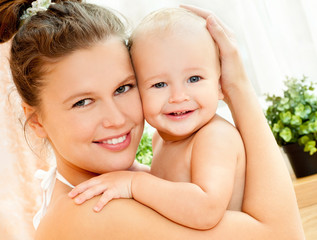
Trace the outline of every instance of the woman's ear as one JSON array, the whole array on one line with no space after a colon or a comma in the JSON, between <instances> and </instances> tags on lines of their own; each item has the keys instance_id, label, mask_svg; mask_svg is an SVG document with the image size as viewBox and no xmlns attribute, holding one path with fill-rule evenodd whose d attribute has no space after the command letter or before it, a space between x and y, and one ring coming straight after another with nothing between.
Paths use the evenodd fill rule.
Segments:
<instances>
[{"instance_id":1,"label":"woman's ear","mask_svg":"<svg viewBox=\"0 0 317 240\"><path fill-rule=\"evenodd\" d=\"M26 122L35 133L38 137L43 138L47 138L47 134L42 124L42 120L35 108L35 107L30 106L24 102L22 102L22 108L23 108L26 119L27 119Z\"/></svg>"}]
</instances>

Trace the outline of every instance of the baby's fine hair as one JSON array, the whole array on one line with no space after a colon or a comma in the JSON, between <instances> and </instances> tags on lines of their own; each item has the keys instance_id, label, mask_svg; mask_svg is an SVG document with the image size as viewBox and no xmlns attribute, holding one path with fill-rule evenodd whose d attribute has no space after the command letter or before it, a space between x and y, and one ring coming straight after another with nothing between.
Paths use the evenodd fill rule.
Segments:
<instances>
[{"instance_id":1,"label":"baby's fine hair","mask_svg":"<svg viewBox=\"0 0 317 240\"><path fill-rule=\"evenodd\" d=\"M162 32L172 31L182 29L183 27L187 28L189 23L194 23L196 29L198 24L199 25L205 28L206 24L206 20L192 12L188 10L181 8L164 8L153 12L144 17L138 25L133 31L129 40L129 47L131 48L134 42L138 37L140 35L154 34L155 35Z\"/></svg>"},{"instance_id":2,"label":"baby's fine hair","mask_svg":"<svg viewBox=\"0 0 317 240\"><path fill-rule=\"evenodd\" d=\"M113 36L120 38L124 44L127 39L126 28L126 20L122 21L123 16L116 14L111 11L96 5L84 3L80 1L64 1L56 0L55 4L51 4L46 11L41 11L21 22L20 17L27 8L31 6L32 1L28 0L18 0L14 1L0 0L0 43L6 42L13 37L12 42L10 56L10 66L14 83L20 96L24 102L31 106L37 107L41 106L40 93L45 85L44 75L50 70L49 65L70 54L77 50L86 49L103 40Z\"/></svg>"}]
</instances>

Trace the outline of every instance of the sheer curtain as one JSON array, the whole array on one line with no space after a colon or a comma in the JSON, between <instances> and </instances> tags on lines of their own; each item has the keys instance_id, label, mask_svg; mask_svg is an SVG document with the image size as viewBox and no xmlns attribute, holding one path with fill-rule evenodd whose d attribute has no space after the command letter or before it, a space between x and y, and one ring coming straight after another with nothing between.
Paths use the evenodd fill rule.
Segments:
<instances>
[{"instance_id":1,"label":"sheer curtain","mask_svg":"<svg viewBox=\"0 0 317 240\"><path fill-rule=\"evenodd\" d=\"M317 27L316 23L317 1L313 0L187 0L180 1L176 0L149 0L145 1L137 0L119 0L115 1L109 0L89 0L96 3L114 8L128 17L135 24L148 13L161 7L175 7L182 3L194 5L211 10L233 29L237 37L239 46L247 72L260 98L265 92L276 93L280 92L286 75L298 77L305 75L315 82L317 78ZM34 173L37 168L48 169L47 161L36 156L25 142L23 131L19 119L22 114L19 101L15 91L12 92L12 84L7 61L9 47L9 43L0 45L0 172L0 225L1 239L33 239L34 233L31 223L34 212L38 209L41 198L38 181L33 178ZM39 155L40 142L32 141L32 146ZM226 108L220 107L221 114L229 119L230 115Z\"/></svg>"},{"instance_id":2,"label":"sheer curtain","mask_svg":"<svg viewBox=\"0 0 317 240\"><path fill-rule=\"evenodd\" d=\"M248 75L257 91L258 95L261 96L265 93L278 93L282 87L285 76L290 76L299 77L306 75L312 80L316 81L317 77L317 28L316 21L317 1L313 0L205 0L168 0L162 1L120 0L116 1L106 0L101 1L95 0L91 0L87 2L93 2L101 4L104 6L109 6L123 13L135 24L148 13L154 10L164 7L174 7L180 4L190 4L207 9L211 10L229 26L235 33Z\"/></svg>"},{"instance_id":3,"label":"sheer curtain","mask_svg":"<svg viewBox=\"0 0 317 240\"><path fill-rule=\"evenodd\" d=\"M233 30L238 41L239 48L247 73L255 88L264 109L266 108L264 94L267 93L281 94L283 87L283 82L287 76L300 78L304 75L313 81L317 82L317 27L316 23L317 1L313 0L203 0L168 0L160 1L150 0L146 1L138 0L120 0L116 1L106 0L101 1L95 0L90 0L87 2L92 2L113 8L127 16L135 26L147 13L165 7L176 7L180 4L189 4L210 10L216 14L223 22ZM226 105L221 103L218 109L218 113L231 122L232 120L230 112Z\"/></svg>"}]
</instances>

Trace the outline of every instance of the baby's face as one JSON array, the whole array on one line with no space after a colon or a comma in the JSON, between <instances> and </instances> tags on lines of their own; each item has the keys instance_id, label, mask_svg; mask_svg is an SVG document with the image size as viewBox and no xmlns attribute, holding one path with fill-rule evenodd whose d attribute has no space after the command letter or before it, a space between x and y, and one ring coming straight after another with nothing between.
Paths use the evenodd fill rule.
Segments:
<instances>
[{"instance_id":1,"label":"baby's face","mask_svg":"<svg viewBox=\"0 0 317 240\"><path fill-rule=\"evenodd\" d=\"M219 84L220 70L218 55L217 50L214 43L206 29L202 27L200 28L185 29L174 31L167 31L139 36L133 44L132 51L132 58L137 78L138 84L143 106L144 115L148 123L158 130L161 136L167 140L176 140L186 138L206 124L215 114L218 102L222 97Z\"/></svg>"}]
</instances>

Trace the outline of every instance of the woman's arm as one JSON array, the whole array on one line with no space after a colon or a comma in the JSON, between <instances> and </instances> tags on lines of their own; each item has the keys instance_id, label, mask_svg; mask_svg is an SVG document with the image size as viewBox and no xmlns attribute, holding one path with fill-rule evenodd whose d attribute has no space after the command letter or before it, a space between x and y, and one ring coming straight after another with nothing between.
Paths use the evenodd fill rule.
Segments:
<instances>
[{"instance_id":1,"label":"woman's arm","mask_svg":"<svg viewBox=\"0 0 317 240\"><path fill-rule=\"evenodd\" d=\"M237 127L243 139L246 151L247 161L246 183L243 207L243 212L239 212L227 211L223 218L217 226L210 230L201 232L189 232L186 239L219 239L255 239L259 240L274 239L278 240L285 239L292 239L297 240L305 238L293 189L290 177L278 147L265 118L254 91L246 76L239 54L235 46L235 42L230 32L225 29L218 20L208 12L191 8L190 9L207 18L207 26L212 36L218 45L220 50L222 69L222 75L221 80L223 91L232 113Z\"/></svg>"},{"instance_id":2,"label":"woman's arm","mask_svg":"<svg viewBox=\"0 0 317 240\"><path fill-rule=\"evenodd\" d=\"M174 223L151 209L131 199L118 199L110 202L100 213L96 213L91 210L99 199L99 196L89 200L82 205L78 206L73 204L72 200L67 197L65 193L46 214L41 223L36 233L35 240L53 240L57 239L62 240L85 240L89 239L100 240L136 240L149 239L153 240L172 239L176 240L197 239L208 239L209 236L203 231L193 230Z\"/></svg>"},{"instance_id":3,"label":"woman's arm","mask_svg":"<svg viewBox=\"0 0 317 240\"><path fill-rule=\"evenodd\" d=\"M303 239L304 236L294 192L289 174L285 165L279 149L268 125L256 95L250 83L247 78L233 38L231 32L214 16L207 11L187 6L184 7L195 12L199 15L207 19L207 27L219 47L220 51L222 70L222 75L221 79L222 87L227 102L230 108L237 127L243 139L246 150L247 160L247 169L245 195L243 206L243 211L251 217L252 222L254 221L261 231L255 232L254 238L261 239L258 237L269 234L273 236L265 239ZM250 230L248 226L243 224L237 224L243 229ZM225 223L229 216L221 222Z\"/></svg>"}]
</instances>

